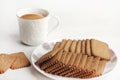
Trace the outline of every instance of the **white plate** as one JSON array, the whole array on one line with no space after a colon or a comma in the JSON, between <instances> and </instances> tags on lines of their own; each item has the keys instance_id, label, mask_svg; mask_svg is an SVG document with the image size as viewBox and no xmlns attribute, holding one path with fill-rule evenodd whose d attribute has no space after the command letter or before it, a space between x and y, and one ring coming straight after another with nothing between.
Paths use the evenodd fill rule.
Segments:
<instances>
[{"instance_id":1,"label":"white plate","mask_svg":"<svg viewBox=\"0 0 120 80\"><path fill-rule=\"evenodd\" d=\"M51 50L52 50L52 49L54 45L54 43L52 42L48 43L44 43L37 47L33 52L31 56L31 60L32 64L36 70L43 74L44 75L50 78L57 80L88 80L88 79L74 78L69 78L55 75L51 74L45 72L39 68L33 63L37 62L35 61L39 59L37 58L39 58L43 55ZM102 77L103 79L103 77L108 75L108 73L112 71L115 67L117 62L117 58L114 52L111 50L111 59L107 64L104 71L103 75L101 76L89 79L90 80L96 80L100 79L101 80Z\"/></svg>"}]
</instances>

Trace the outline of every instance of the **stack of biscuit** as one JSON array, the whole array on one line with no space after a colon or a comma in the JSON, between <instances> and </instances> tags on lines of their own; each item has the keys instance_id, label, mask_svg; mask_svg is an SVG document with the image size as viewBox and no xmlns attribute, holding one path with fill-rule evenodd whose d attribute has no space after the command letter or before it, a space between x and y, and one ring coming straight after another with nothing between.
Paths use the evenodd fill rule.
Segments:
<instances>
[{"instance_id":1,"label":"stack of biscuit","mask_svg":"<svg viewBox=\"0 0 120 80\"><path fill-rule=\"evenodd\" d=\"M55 46L54 46L53 50L44 55L35 62L36 65L46 72L49 73L61 76L69 77L82 78L89 78L96 77L102 75L106 65L107 61L111 60L110 59L110 51L108 45L104 42L97 40L93 39L79 40L69 40L71 39L65 40L65 39L60 42L56 42Z\"/></svg>"}]
</instances>

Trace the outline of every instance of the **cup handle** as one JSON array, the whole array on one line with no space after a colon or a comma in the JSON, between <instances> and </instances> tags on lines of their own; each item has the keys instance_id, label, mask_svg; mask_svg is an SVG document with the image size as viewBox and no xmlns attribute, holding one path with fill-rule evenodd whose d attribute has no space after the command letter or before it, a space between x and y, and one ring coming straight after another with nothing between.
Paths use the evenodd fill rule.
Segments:
<instances>
[{"instance_id":1,"label":"cup handle","mask_svg":"<svg viewBox=\"0 0 120 80\"><path fill-rule=\"evenodd\" d=\"M59 17L54 15L55 16L51 15L51 18L54 18L56 20L56 24L49 30L48 34L49 34L53 31L59 27L60 22L60 18Z\"/></svg>"}]
</instances>

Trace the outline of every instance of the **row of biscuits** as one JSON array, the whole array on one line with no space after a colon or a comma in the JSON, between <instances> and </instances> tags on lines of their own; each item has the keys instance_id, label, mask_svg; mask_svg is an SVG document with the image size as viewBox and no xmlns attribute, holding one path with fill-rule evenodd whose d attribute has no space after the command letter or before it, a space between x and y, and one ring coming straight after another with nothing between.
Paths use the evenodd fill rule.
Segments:
<instances>
[{"instance_id":1,"label":"row of biscuits","mask_svg":"<svg viewBox=\"0 0 120 80\"><path fill-rule=\"evenodd\" d=\"M61 76L70 77L89 78L87 77L94 76L98 76L102 75L103 71L102 67L103 68L104 68L107 61L105 60L100 60L100 57L96 57L90 56L84 54L80 54L76 53L77 54L70 52L63 52L63 50L60 50L60 51L56 49L56 51L55 49L56 55L49 60L46 61L40 64L39 65L40 68L46 72L49 73ZM38 65L38 63L35 64ZM53 52L54 54L54 51ZM57 51L59 52L56 52Z\"/></svg>"},{"instance_id":2,"label":"row of biscuits","mask_svg":"<svg viewBox=\"0 0 120 80\"><path fill-rule=\"evenodd\" d=\"M80 53L87 54L89 56L98 56L104 59L109 60L110 60L110 51L108 45L104 42L97 40L93 39L79 40L69 40L71 39L65 40L65 39L61 41L63 42L58 42L55 44L55 48L59 48L58 47L62 49L67 52Z\"/></svg>"},{"instance_id":3,"label":"row of biscuits","mask_svg":"<svg viewBox=\"0 0 120 80\"><path fill-rule=\"evenodd\" d=\"M102 75L103 72L107 61L110 60L110 57L101 55L101 54L105 54L110 55L108 45L105 43L94 39L88 40L72 40L68 39L70 40L62 40L62 42L56 42L56 43L52 51L49 52L37 60L35 64L41 68L43 70L48 73L49 73L62 76L69 77L74 77L85 78L89 78L98 76ZM103 52L99 54L98 53L98 52ZM94 51L94 55L93 53ZM101 51L98 51L99 50Z\"/></svg>"}]
</instances>

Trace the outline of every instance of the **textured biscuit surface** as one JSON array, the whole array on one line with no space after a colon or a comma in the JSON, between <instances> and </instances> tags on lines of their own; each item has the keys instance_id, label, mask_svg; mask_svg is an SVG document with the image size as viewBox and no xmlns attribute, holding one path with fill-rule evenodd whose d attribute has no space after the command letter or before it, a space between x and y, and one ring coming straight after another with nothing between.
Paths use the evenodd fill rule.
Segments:
<instances>
[{"instance_id":1,"label":"textured biscuit surface","mask_svg":"<svg viewBox=\"0 0 120 80\"><path fill-rule=\"evenodd\" d=\"M2 54L1 56L0 54L0 74L4 73L6 70L10 68L10 67L16 59L17 58L6 54Z\"/></svg>"},{"instance_id":2,"label":"textured biscuit surface","mask_svg":"<svg viewBox=\"0 0 120 80\"><path fill-rule=\"evenodd\" d=\"M91 44L92 54L93 56L97 56L102 58L105 59L110 60L110 51L107 44L103 42L93 39L91 39Z\"/></svg>"},{"instance_id":3,"label":"textured biscuit surface","mask_svg":"<svg viewBox=\"0 0 120 80\"><path fill-rule=\"evenodd\" d=\"M26 67L31 65L29 60L28 59L25 55L24 52L19 52L17 53L11 54L12 57L16 57L16 59L13 63L10 68L12 69L16 69Z\"/></svg>"}]
</instances>

